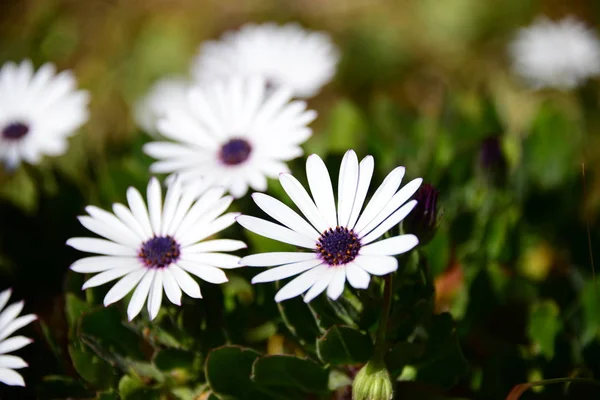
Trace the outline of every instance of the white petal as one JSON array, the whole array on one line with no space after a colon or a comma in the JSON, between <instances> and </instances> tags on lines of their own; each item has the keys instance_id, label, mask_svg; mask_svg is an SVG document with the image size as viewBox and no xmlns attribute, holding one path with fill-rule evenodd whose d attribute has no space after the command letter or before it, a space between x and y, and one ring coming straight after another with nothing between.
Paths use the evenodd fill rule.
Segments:
<instances>
[{"instance_id":1,"label":"white petal","mask_svg":"<svg viewBox=\"0 0 600 400\"><path fill-rule=\"evenodd\" d=\"M120 300L126 296L140 281L147 272L148 270L144 268L140 268L128 274L119 280L107 293L104 299L104 306L106 307Z\"/></svg>"},{"instance_id":2,"label":"white petal","mask_svg":"<svg viewBox=\"0 0 600 400\"><path fill-rule=\"evenodd\" d=\"M342 160L339 174L338 189L338 222L339 226L347 226L349 221L356 194L358 184L359 166L358 159L355 152L351 150L347 151Z\"/></svg>"},{"instance_id":3,"label":"white petal","mask_svg":"<svg viewBox=\"0 0 600 400\"><path fill-rule=\"evenodd\" d=\"M180 179L175 179L168 188L165 198L161 226L161 235L167 235L167 231L174 217L182 195L182 184Z\"/></svg>"},{"instance_id":4,"label":"white petal","mask_svg":"<svg viewBox=\"0 0 600 400\"><path fill-rule=\"evenodd\" d=\"M360 248L360 255L383 255L388 256L402 254L414 248L419 242L416 236L411 234L407 234L385 239Z\"/></svg>"},{"instance_id":5,"label":"white petal","mask_svg":"<svg viewBox=\"0 0 600 400\"><path fill-rule=\"evenodd\" d=\"M181 260L178 263L179 266L188 272L193 274L197 276L203 280L210 283L216 284L220 284L224 283L228 281L228 279L223 271L217 268L211 266L198 264L197 263Z\"/></svg>"},{"instance_id":6,"label":"white petal","mask_svg":"<svg viewBox=\"0 0 600 400\"><path fill-rule=\"evenodd\" d=\"M147 306L150 320L153 320L157 315L159 311L162 302L163 284L163 269L158 269L155 274L155 276L149 293L148 302Z\"/></svg>"},{"instance_id":7,"label":"white petal","mask_svg":"<svg viewBox=\"0 0 600 400\"><path fill-rule=\"evenodd\" d=\"M170 269L172 268L167 268L163 270L163 287L168 299L174 304L181 306L181 300L182 292L177 282Z\"/></svg>"},{"instance_id":8,"label":"white petal","mask_svg":"<svg viewBox=\"0 0 600 400\"><path fill-rule=\"evenodd\" d=\"M327 224L331 227L337 226L337 217L335 208L335 204L332 185L328 170L321 158L314 153L307 158L306 167L307 177L310 189L316 205L320 213L323 217Z\"/></svg>"},{"instance_id":9,"label":"white petal","mask_svg":"<svg viewBox=\"0 0 600 400\"><path fill-rule=\"evenodd\" d=\"M1 382L9 386L20 386L24 387L25 385L24 381L21 375L11 369L5 368L0 368L0 382Z\"/></svg>"},{"instance_id":10,"label":"white petal","mask_svg":"<svg viewBox=\"0 0 600 400\"><path fill-rule=\"evenodd\" d=\"M138 190L130 186L127 191L127 196L129 207L133 215L147 237L152 237L154 233L152 230L146 206L142 197Z\"/></svg>"},{"instance_id":11,"label":"white petal","mask_svg":"<svg viewBox=\"0 0 600 400\"><path fill-rule=\"evenodd\" d=\"M321 279L325 271L328 267L325 265L321 265L321 266L308 270L288 283L278 291L275 297L275 302L280 302L300 295L314 285L317 280Z\"/></svg>"},{"instance_id":12,"label":"white petal","mask_svg":"<svg viewBox=\"0 0 600 400\"><path fill-rule=\"evenodd\" d=\"M296 263L288 264L270 269L259 274L253 277L251 282L254 284L256 283L271 282L287 278L298 274L322 264L322 260L314 260L303 261Z\"/></svg>"},{"instance_id":13,"label":"white petal","mask_svg":"<svg viewBox=\"0 0 600 400\"><path fill-rule=\"evenodd\" d=\"M15 336L0 342L0 354L4 354L21 349L22 348L33 342L33 340L29 338L22 336Z\"/></svg>"},{"instance_id":14,"label":"white petal","mask_svg":"<svg viewBox=\"0 0 600 400\"><path fill-rule=\"evenodd\" d=\"M276 220L291 229L306 236L315 241L319 238L320 234L307 222L289 207L280 201L270 196L260 193L255 193L251 196L255 202L263 211Z\"/></svg>"},{"instance_id":15,"label":"white petal","mask_svg":"<svg viewBox=\"0 0 600 400\"><path fill-rule=\"evenodd\" d=\"M373 275L381 276L396 271L398 267L398 263L397 259L391 256L373 256L369 255L367 256L359 255L354 261L355 264L367 272Z\"/></svg>"},{"instance_id":16,"label":"white petal","mask_svg":"<svg viewBox=\"0 0 600 400\"><path fill-rule=\"evenodd\" d=\"M370 281L370 275L363 269L359 267L353 263L346 264L346 277L351 286L357 289L364 289L368 288Z\"/></svg>"},{"instance_id":17,"label":"white petal","mask_svg":"<svg viewBox=\"0 0 600 400\"><path fill-rule=\"evenodd\" d=\"M318 256L314 253L288 252L274 252L268 253L255 254L248 256L242 258L239 263L243 266L259 267L280 265L297 262L318 259Z\"/></svg>"},{"instance_id":18,"label":"white petal","mask_svg":"<svg viewBox=\"0 0 600 400\"><path fill-rule=\"evenodd\" d=\"M397 167L389 173L376 191L358 220L354 230L358 232L362 231L367 224L372 221L375 217L385 206L390 200L396 192L401 183L403 177L405 173L405 167Z\"/></svg>"},{"instance_id":19,"label":"white petal","mask_svg":"<svg viewBox=\"0 0 600 400\"><path fill-rule=\"evenodd\" d=\"M2 310L6 305L12 293L12 288L11 290L10 288L5 290L0 293L0 310Z\"/></svg>"},{"instance_id":20,"label":"white petal","mask_svg":"<svg viewBox=\"0 0 600 400\"><path fill-rule=\"evenodd\" d=\"M16 356L10 355L3 355L1 356L0 357L0 369L2 368L19 369L23 368L28 367L28 364L21 358Z\"/></svg>"},{"instance_id":21,"label":"white petal","mask_svg":"<svg viewBox=\"0 0 600 400\"><path fill-rule=\"evenodd\" d=\"M329 228L325 220L304 188L296 178L289 174L281 174L279 179L282 186L290 198L314 227L320 232L322 232Z\"/></svg>"},{"instance_id":22,"label":"white petal","mask_svg":"<svg viewBox=\"0 0 600 400\"><path fill-rule=\"evenodd\" d=\"M323 273L323 274L306 293L304 296L304 302L308 303L321 294L328 287L335 272L335 268L326 268Z\"/></svg>"},{"instance_id":23,"label":"white petal","mask_svg":"<svg viewBox=\"0 0 600 400\"><path fill-rule=\"evenodd\" d=\"M337 300L344 290L345 283L346 277L346 269L342 265L338 267L334 267L335 271L327 289L327 296L333 300Z\"/></svg>"},{"instance_id":24,"label":"white petal","mask_svg":"<svg viewBox=\"0 0 600 400\"><path fill-rule=\"evenodd\" d=\"M247 245L243 242L238 240L224 239L216 239L203 242L201 242L185 248L185 253L198 253L220 251L235 251L241 249L247 248Z\"/></svg>"},{"instance_id":25,"label":"white petal","mask_svg":"<svg viewBox=\"0 0 600 400\"><path fill-rule=\"evenodd\" d=\"M233 199L230 195L221 199L210 208L206 210L199 218L185 226L185 220L184 222L178 231L177 235L177 239L182 246L186 246L193 243L196 243L206 237L205 231L215 219L229 208Z\"/></svg>"},{"instance_id":26,"label":"white petal","mask_svg":"<svg viewBox=\"0 0 600 400\"><path fill-rule=\"evenodd\" d=\"M85 209L91 217L105 225L105 226L117 231L122 237L127 237L129 241L137 241L145 239L141 230L130 212L129 213L133 220L129 219L133 226L130 226L115 215L111 214L111 213L94 206L87 206ZM128 242L122 242L125 244Z\"/></svg>"},{"instance_id":27,"label":"white petal","mask_svg":"<svg viewBox=\"0 0 600 400\"><path fill-rule=\"evenodd\" d=\"M149 239L152 235L148 235L137 220L129 209L124 205L116 202L113 206L113 211L120 221L129 228L137 234L138 238L143 241ZM86 209L90 215L92 215L90 211Z\"/></svg>"},{"instance_id":28,"label":"white petal","mask_svg":"<svg viewBox=\"0 0 600 400\"><path fill-rule=\"evenodd\" d=\"M81 216L77 218L81 224L87 229L92 232L97 234L113 242L135 249L139 244L139 240L134 236L130 232L129 236L125 235L117 229L107 226L91 217Z\"/></svg>"},{"instance_id":29,"label":"white petal","mask_svg":"<svg viewBox=\"0 0 600 400\"><path fill-rule=\"evenodd\" d=\"M195 196L191 194L188 185L178 205L174 215L166 231L168 235L175 235L185 217L188 213L193 203L194 205ZM208 190L198 201L202 201L205 203L217 201L215 199L221 198L224 193L224 189L220 188L214 188ZM208 194L212 194L214 196L214 200L205 198Z\"/></svg>"},{"instance_id":30,"label":"white petal","mask_svg":"<svg viewBox=\"0 0 600 400\"><path fill-rule=\"evenodd\" d=\"M359 163L359 173L357 189L349 221L347 226L350 228L354 228L367 195L374 169L374 160L372 156L367 156Z\"/></svg>"},{"instance_id":31,"label":"white petal","mask_svg":"<svg viewBox=\"0 0 600 400\"><path fill-rule=\"evenodd\" d=\"M193 298L202 298L201 292L198 283L185 271L180 267L176 265L170 265L169 269L176 281L180 288L189 296Z\"/></svg>"},{"instance_id":32,"label":"white petal","mask_svg":"<svg viewBox=\"0 0 600 400\"><path fill-rule=\"evenodd\" d=\"M235 223L236 218L240 216L240 213L236 212L225 214L206 225L202 227L202 232L193 239L200 241L217 233L227 228ZM195 248L193 244L192 246L186 247L187 251L195 252Z\"/></svg>"},{"instance_id":33,"label":"white petal","mask_svg":"<svg viewBox=\"0 0 600 400\"><path fill-rule=\"evenodd\" d=\"M150 220L153 232L157 234L161 233L162 206L162 194L160 184L157 179L153 177L150 181L147 188L147 192L148 208Z\"/></svg>"},{"instance_id":34,"label":"white petal","mask_svg":"<svg viewBox=\"0 0 600 400\"><path fill-rule=\"evenodd\" d=\"M4 310L0 314L0 333L3 328L7 326L12 321L17 317L22 310L24 306L24 301L19 301L9 306Z\"/></svg>"},{"instance_id":35,"label":"white petal","mask_svg":"<svg viewBox=\"0 0 600 400\"><path fill-rule=\"evenodd\" d=\"M198 263L205 264L225 269L230 269L242 267L239 263L240 257L228 254L218 253L196 253L188 254L184 252L181 257L181 259Z\"/></svg>"},{"instance_id":36,"label":"white petal","mask_svg":"<svg viewBox=\"0 0 600 400\"><path fill-rule=\"evenodd\" d=\"M136 250L104 239L88 238L71 238L65 243L68 245L78 250L91 253L113 256L136 256Z\"/></svg>"},{"instance_id":37,"label":"white petal","mask_svg":"<svg viewBox=\"0 0 600 400\"><path fill-rule=\"evenodd\" d=\"M93 273L105 271L111 269L115 269L133 266L134 265L141 265L138 259L134 257L97 256L88 257L78 260L71 265L70 269L76 272L83 273Z\"/></svg>"},{"instance_id":38,"label":"white petal","mask_svg":"<svg viewBox=\"0 0 600 400\"><path fill-rule=\"evenodd\" d=\"M184 216L179 226L173 231L177 238L184 236L207 211L217 206L218 204L222 207L228 203L230 204L232 200L231 196L222 197L223 189L221 188L216 188L206 192L198 199Z\"/></svg>"},{"instance_id":39,"label":"white petal","mask_svg":"<svg viewBox=\"0 0 600 400\"><path fill-rule=\"evenodd\" d=\"M17 330L27 325L33 321L37 319L37 316L32 314L28 314L15 319L9 324L1 329L0 330L0 341L4 340L7 337L13 333Z\"/></svg>"},{"instance_id":40,"label":"white petal","mask_svg":"<svg viewBox=\"0 0 600 400\"><path fill-rule=\"evenodd\" d=\"M241 225L247 229L262 236L286 243L315 250L316 242L304 235L303 235L284 227L262 219L245 215L241 215L235 220Z\"/></svg>"},{"instance_id":41,"label":"white petal","mask_svg":"<svg viewBox=\"0 0 600 400\"><path fill-rule=\"evenodd\" d=\"M151 285L153 281L156 270L150 269L144 276L136 288L132 296L128 306L127 311L129 321L133 320L141 311L146 300L148 296Z\"/></svg>"},{"instance_id":42,"label":"white petal","mask_svg":"<svg viewBox=\"0 0 600 400\"><path fill-rule=\"evenodd\" d=\"M124 276L137 269L144 268L141 266L132 265L127 267L112 269L102 272L94 276L84 283L81 290L85 290L92 287L96 287L121 277Z\"/></svg>"},{"instance_id":43,"label":"white petal","mask_svg":"<svg viewBox=\"0 0 600 400\"><path fill-rule=\"evenodd\" d=\"M417 202L416 200L412 200L404 205L385 220L381 224L368 234L360 239L363 246L377 239L394 226L398 225L413 209L416 206Z\"/></svg>"}]
</instances>

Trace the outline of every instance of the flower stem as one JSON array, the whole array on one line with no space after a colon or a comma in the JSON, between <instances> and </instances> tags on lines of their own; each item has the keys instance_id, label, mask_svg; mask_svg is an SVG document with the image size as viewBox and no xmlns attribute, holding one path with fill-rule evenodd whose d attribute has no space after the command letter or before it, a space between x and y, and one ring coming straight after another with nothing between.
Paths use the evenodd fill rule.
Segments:
<instances>
[{"instance_id":1,"label":"flower stem","mask_svg":"<svg viewBox=\"0 0 600 400\"><path fill-rule=\"evenodd\" d=\"M374 356L375 359L383 360L386 350L386 334L388 322L392 301L392 281L393 283L392 274L385 275L384 282L383 308L378 327L375 345Z\"/></svg>"}]
</instances>

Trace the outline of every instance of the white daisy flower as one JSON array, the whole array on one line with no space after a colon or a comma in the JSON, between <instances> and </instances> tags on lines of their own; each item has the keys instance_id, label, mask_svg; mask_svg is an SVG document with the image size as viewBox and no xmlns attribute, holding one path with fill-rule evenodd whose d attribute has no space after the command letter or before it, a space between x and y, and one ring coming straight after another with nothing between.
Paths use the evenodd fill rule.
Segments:
<instances>
[{"instance_id":1,"label":"white daisy flower","mask_svg":"<svg viewBox=\"0 0 600 400\"><path fill-rule=\"evenodd\" d=\"M312 198L298 181L290 174L281 174L280 179L281 186L304 215L306 220L280 201L265 194L255 193L252 198L264 212L282 224L276 224L262 219L244 215L237 218L238 222L247 229L263 236L311 250L307 252L281 252L257 254L242 258L240 265L256 267L278 266L254 276L252 283L276 281L301 274L283 287L274 298L278 302L297 296L305 292L304 301L308 302L327 289L327 295L335 300L342 294L346 280L355 288L364 289L368 287L371 275L384 275L395 271L399 265L393 256L409 251L419 243L417 237L411 234L401 235L374 242L403 220L416 205L416 200L407 201L421 185L422 178L414 179L398 191L405 172L404 167L398 167L389 174L374 194L361 214L361 210L365 201L374 169L374 162L371 156L366 157L359 163L355 152L351 150L345 154L341 164L338 187L337 211L330 177L324 162L316 155L309 156L306 165L307 176Z\"/></svg>"},{"instance_id":2,"label":"white daisy flower","mask_svg":"<svg viewBox=\"0 0 600 400\"><path fill-rule=\"evenodd\" d=\"M531 26L521 29L511 44L509 49L513 60L513 69L536 89L547 87L561 89L570 89L579 85L590 77L600 73L600 40L594 31L588 28L581 22L571 17L555 22L543 17L537 19Z\"/></svg>"},{"instance_id":3,"label":"white daisy flower","mask_svg":"<svg viewBox=\"0 0 600 400\"><path fill-rule=\"evenodd\" d=\"M89 230L105 238L71 238L66 243L76 249L101 255L80 259L71 266L72 270L82 273L99 273L85 282L83 290L122 278L108 292L103 300L105 306L119 301L135 288L127 309L129 321L138 315L146 301L150 319L154 319L158 313L161 305L163 289L169 301L177 305L181 304L182 291L192 298L202 298L199 285L189 274L194 275L205 281L216 284L227 282L227 277L221 269L238 268L239 257L219 252L239 250L247 246L239 240L219 239L203 241L233 224L238 213L222 214L232 203L232 196L223 197L224 189L211 188L199 197L191 190L182 191L181 182L176 179L168 188L163 205L161 188L157 178L151 178L147 190L148 208L138 190L130 187L127 192L128 208L121 204L113 204L113 214L92 206L86 207L89 216L78 217L81 224Z\"/></svg>"},{"instance_id":4,"label":"white daisy flower","mask_svg":"<svg viewBox=\"0 0 600 400\"><path fill-rule=\"evenodd\" d=\"M0 70L0 158L8 168L14 168L24 161L33 164L39 163L43 155L55 156L63 154L68 148L67 138L89 119L87 106L89 99L88 92L76 90L77 82L71 71L64 71L55 75L55 68L51 63L44 64L36 73L31 62L27 60L18 65L12 62L5 63Z\"/></svg>"},{"instance_id":5,"label":"white daisy flower","mask_svg":"<svg viewBox=\"0 0 600 400\"><path fill-rule=\"evenodd\" d=\"M187 94L190 84L185 78L177 77L161 79L153 85L144 97L137 102L134 107L134 115L136 124L146 132L156 136L157 132L157 122L166 115L168 109L173 108L182 108L184 109L188 107Z\"/></svg>"},{"instance_id":6,"label":"white daisy flower","mask_svg":"<svg viewBox=\"0 0 600 400\"><path fill-rule=\"evenodd\" d=\"M37 319L36 315L30 314L18 317L22 310L24 305L23 301L12 304L5 308L12 293L11 288L0 292L0 382L10 386L25 386L22 376L14 370L27 367L28 365L21 357L6 354L20 349L31 343L34 340L21 336L8 337L13 333Z\"/></svg>"},{"instance_id":7,"label":"white daisy flower","mask_svg":"<svg viewBox=\"0 0 600 400\"><path fill-rule=\"evenodd\" d=\"M274 87L284 85L290 87L296 97L307 98L315 94L334 77L340 53L327 34L320 32L311 32L294 23L279 26L273 23L266 23L261 25L251 24L244 25L238 32L226 32L219 41L208 41L201 46L199 54L193 64L192 74L199 81L210 81L232 76L257 76L263 78Z\"/></svg>"},{"instance_id":8,"label":"white daisy flower","mask_svg":"<svg viewBox=\"0 0 600 400\"><path fill-rule=\"evenodd\" d=\"M223 185L236 198L242 197L250 186L259 192L267 189L267 177L277 177L279 173L288 171L285 161L301 156L303 152L301 146L313 133L307 125L316 118L316 111L307 110L305 101L291 101L291 91L281 88L267 93L265 83L262 79L234 77L225 81L194 87L188 94L189 109L170 109L165 118L158 122L159 133L175 142L156 142L145 145L144 150L147 154L160 160L151 166L152 173L167 173L176 172L185 183L203 181L205 185Z\"/></svg>"}]
</instances>

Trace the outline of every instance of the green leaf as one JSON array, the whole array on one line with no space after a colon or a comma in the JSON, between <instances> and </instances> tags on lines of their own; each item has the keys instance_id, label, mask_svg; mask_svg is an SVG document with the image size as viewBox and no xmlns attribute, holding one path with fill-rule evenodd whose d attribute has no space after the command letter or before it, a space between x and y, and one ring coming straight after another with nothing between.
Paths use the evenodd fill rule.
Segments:
<instances>
[{"instance_id":1,"label":"green leaf","mask_svg":"<svg viewBox=\"0 0 600 400\"><path fill-rule=\"evenodd\" d=\"M559 318L560 311L558 305L552 300L548 299L539 302L533 305L530 310L529 321L527 329L527 333L530 340L536 353L541 354L548 360L552 359L554 355L554 344L556 336L561 328L561 322Z\"/></svg>"},{"instance_id":2,"label":"green leaf","mask_svg":"<svg viewBox=\"0 0 600 400\"><path fill-rule=\"evenodd\" d=\"M299 297L294 298L283 302L277 303L278 309L286 326L290 332L300 340L304 344L313 344L321 332L311 311L307 304Z\"/></svg>"},{"instance_id":3,"label":"green leaf","mask_svg":"<svg viewBox=\"0 0 600 400\"><path fill-rule=\"evenodd\" d=\"M72 293L67 293L65 301L66 305L65 306L66 317L69 328L69 336L73 337L77 327L77 323L82 315L91 311L93 307Z\"/></svg>"},{"instance_id":4,"label":"green leaf","mask_svg":"<svg viewBox=\"0 0 600 400\"><path fill-rule=\"evenodd\" d=\"M69 345L68 349L72 364L75 369L82 378L88 382L101 389L108 389L115 383L117 376L113 367L108 363L96 355L91 350L81 343L76 343Z\"/></svg>"},{"instance_id":5,"label":"green leaf","mask_svg":"<svg viewBox=\"0 0 600 400\"><path fill-rule=\"evenodd\" d=\"M0 197L6 199L23 210L26 214L32 214L35 210L37 208L39 196L39 191L31 175L27 173L24 167L20 167L9 179L2 179L0 186Z\"/></svg>"},{"instance_id":6,"label":"green leaf","mask_svg":"<svg viewBox=\"0 0 600 400\"><path fill-rule=\"evenodd\" d=\"M251 378L252 368L255 361L259 358L260 354L251 349L235 346L224 346L213 350L208 354L205 365L206 380L210 385L213 391L222 399L252 399L256 392L256 386Z\"/></svg>"},{"instance_id":7,"label":"green leaf","mask_svg":"<svg viewBox=\"0 0 600 400\"><path fill-rule=\"evenodd\" d=\"M173 349L163 349L158 351L154 357L153 362L156 367L162 371L168 372L177 369L185 369L192 370L196 356L189 352L183 350Z\"/></svg>"},{"instance_id":8,"label":"green leaf","mask_svg":"<svg viewBox=\"0 0 600 400\"><path fill-rule=\"evenodd\" d=\"M585 327L582 336L582 344L587 345L588 344L600 335L600 289L595 281L591 280L586 284L581 293L580 300L582 304Z\"/></svg>"},{"instance_id":9,"label":"green leaf","mask_svg":"<svg viewBox=\"0 0 600 400\"><path fill-rule=\"evenodd\" d=\"M93 392L91 392L83 386L81 382L74 379L68 376L54 375L42 377L42 380L37 389L39 398L67 398L71 397L82 398L89 398L93 396Z\"/></svg>"},{"instance_id":10,"label":"green leaf","mask_svg":"<svg viewBox=\"0 0 600 400\"><path fill-rule=\"evenodd\" d=\"M366 363L370 358L373 351L373 345L369 336L357 330L344 326L334 326L327 331L317 342L317 350L319 358L326 364L336 365Z\"/></svg>"},{"instance_id":11,"label":"green leaf","mask_svg":"<svg viewBox=\"0 0 600 400\"><path fill-rule=\"evenodd\" d=\"M283 386L297 389L304 393L326 393L328 390L328 371L318 364L309 360L287 355L274 355L260 358L254 362L252 373L252 378L257 384L268 386Z\"/></svg>"},{"instance_id":12,"label":"green leaf","mask_svg":"<svg viewBox=\"0 0 600 400\"><path fill-rule=\"evenodd\" d=\"M390 374L393 378L399 375L403 371L404 366L416 363L423 354L425 349L425 345L418 343L411 343L404 341L400 341L395 344L393 348L389 351L385 357L386 364Z\"/></svg>"}]
</instances>

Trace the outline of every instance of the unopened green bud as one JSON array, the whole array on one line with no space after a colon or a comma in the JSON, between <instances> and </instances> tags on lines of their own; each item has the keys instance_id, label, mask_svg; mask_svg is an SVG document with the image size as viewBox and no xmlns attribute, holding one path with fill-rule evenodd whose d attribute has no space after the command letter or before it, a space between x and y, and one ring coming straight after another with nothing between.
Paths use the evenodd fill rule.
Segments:
<instances>
[{"instance_id":1,"label":"unopened green bud","mask_svg":"<svg viewBox=\"0 0 600 400\"><path fill-rule=\"evenodd\" d=\"M393 400L393 385L386 367L384 363L371 360L358 372L353 383L352 392L352 400Z\"/></svg>"}]
</instances>

